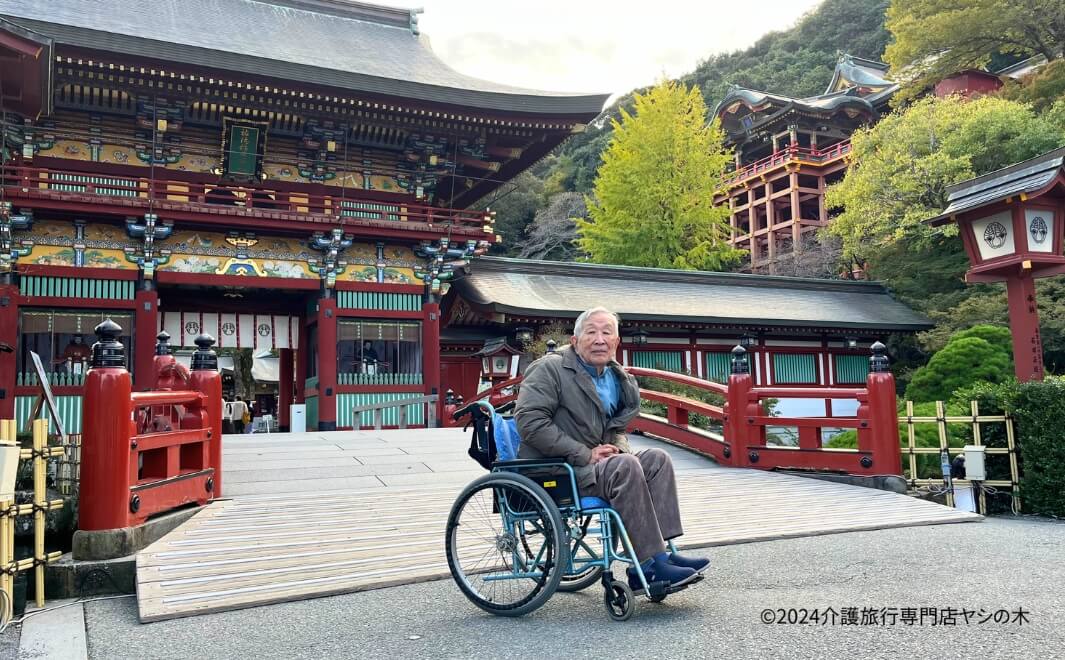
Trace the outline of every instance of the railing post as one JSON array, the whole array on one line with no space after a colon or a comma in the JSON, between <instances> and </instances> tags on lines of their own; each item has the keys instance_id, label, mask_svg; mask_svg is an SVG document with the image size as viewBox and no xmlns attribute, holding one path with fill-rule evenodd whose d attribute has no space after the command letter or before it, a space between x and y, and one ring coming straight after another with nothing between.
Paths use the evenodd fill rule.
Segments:
<instances>
[{"instance_id":1,"label":"railing post","mask_svg":"<svg viewBox=\"0 0 1065 660\"><path fill-rule=\"evenodd\" d=\"M212 497L220 497L222 492L222 393L221 376L218 370L217 356L211 348L216 340L208 334L199 334L194 341L198 348L192 357L189 381L189 388L206 396L205 407L210 426L207 434L208 442L208 465L214 469L213 481L208 478L207 489Z\"/></svg>"},{"instance_id":2,"label":"railing post","mask_svg":"<svg viewBox=\"0 0 1065 660\"><path fill-rule=\"evenodd\" d=\"M136 466L131 466L131 405L132 382L126 364L124 347L118 340L122 328L108 318L94 328L98 341L93 345L90 367L85 380L83 407L84 411L79 488L82 495L79 507L79 530L90 531L122 528L127 526L127 515L130 504L129 479Z\"/></svg>"},{"instance_id":3,"label":"railing post","mask_svg":"<svg viewBox=\"0 0 1065 660\"><path fill-rule=\"evenodd\" d=\"M902 475L901 454L899 440L895 380L889 369L889 362L884 344L876 341L871 347L870 368L867 380L869 415L871 430L871 449L873 453L873 462L871 466L862 465L868 469L873 469L876 473Z\"/></svg>"},{"instance_id":4,"label":"railing post","mask_svg":"<svg viewBox=\"0 0 1065 660\"><path fill-rule=\"evenodd\" d=\"M750 392L753 386L746 350L741 346L736 346L731 350L732 355L727 397L725 408L726 420L724 428L726 445L724 455L735 467L744 467L748 465L747 450L749 443L749 427L746 420L747 406Z\"/></svg>"}]
</instances>

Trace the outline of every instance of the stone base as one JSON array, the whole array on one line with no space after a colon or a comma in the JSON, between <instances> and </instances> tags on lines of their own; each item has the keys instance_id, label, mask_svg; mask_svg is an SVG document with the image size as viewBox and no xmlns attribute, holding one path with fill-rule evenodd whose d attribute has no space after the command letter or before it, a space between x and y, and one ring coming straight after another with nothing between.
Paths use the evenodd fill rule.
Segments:
<instances>
[{"instance_id":1,"label":"stone base","mask_svg":"<svg viewBox=\"0 0 1065 660\"><path fill-rule=\"evenodd\" d=\"M57 561L47 566L45 576L45 592L49 600L63 598L79 598L104 594L127 593L136 593L136 565L135 554L114 559L81 561L73 559L71 553L66 553Z\"/></svg>"},{"instance_id":2,"label":"stone base","mask_svg":"<svg viewBox=\"0 0 1065 660\"><path fill-rule=\"evenodd\" d=\"M200 511L202 506L171 512L151 519L141 525L124 528L94 531L76 530L73 536L71 556L74 561L94 561L114 559L133 555L168 533Z\"/></svg>"},{"instance_id":3,"label":"stone base","mask_svg":"<svg viewBox=\"0 0 1065 660\"><path fill-rule=\"evenodd\" d=\"M907 494L907 482L903 477L894 475L887 475L865 476L834 473L812 472L796 470L775 470L780 473L817 479L834 482L871 488L903 494Z\"/></svg>"}]
</instances>

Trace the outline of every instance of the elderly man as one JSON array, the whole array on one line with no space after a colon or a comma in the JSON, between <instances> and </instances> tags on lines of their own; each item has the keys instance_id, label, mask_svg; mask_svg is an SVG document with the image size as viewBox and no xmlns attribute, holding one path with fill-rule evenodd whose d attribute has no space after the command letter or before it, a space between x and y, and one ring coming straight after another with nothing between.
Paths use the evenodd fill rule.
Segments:
<instances>
[{"instance_id":1,"label":"elderly man","mask_svg":"<svg viewBox=\"0 0 1065 660\"><path fill-rule=\"evenodd\" d=\"M613 359L620 341L617 315L600 306L581 313L576 322L570 347L537 360L527 368L514 413L521 438L519 458L563 457L574 467L581 493L604 498L620 514L648 581L665 581L676 587L691 581L710 564L708 560L667 553L664 541L682 535L673 466L667 452L656 448L632 454L624 429L639 411L639 390L635 380ZM633 567L628 572L630 587L642 588Z\"/></svg>"}]
</instances>

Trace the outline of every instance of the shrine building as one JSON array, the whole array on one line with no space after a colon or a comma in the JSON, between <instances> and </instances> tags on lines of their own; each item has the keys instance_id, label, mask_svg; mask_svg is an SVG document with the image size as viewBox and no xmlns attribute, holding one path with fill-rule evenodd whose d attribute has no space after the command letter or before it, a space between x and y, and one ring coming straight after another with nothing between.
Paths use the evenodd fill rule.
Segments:
<instances>
[{"instance_id":1,"label":"shrine building","mask_svg":"<svg viewBox=\"0 0 1065 660\"><path fill-rule=\"evenodd\" d=\"M715 201L730 208L730 243L749 252L747 269L756 273L775 273L781 264L816 244L816 232L829 223L830 214L825 203L825 187L844 178L852 133L859 127L874 123L889 110L888 103L900 85L884 78L889 65L848 55L840 56L824 94L803 99L734 86L714 111L726 136L726 144L735 148L735 167Z\"/></svg>"},{"instance_id":2,"label":"shrine building","mask_svg":"<svg viewBox=\"0 0 1065 660\"><path fill-rule=\"evenodd\" d=\"M305 404L307 429L327 430L358 426L357 408L455 391L467 397L518 371L529 342L552 326L569 325L582 309L603 304L622 314L623 363L685 372L707 379L725 378L729 348L743 342L753 354L757 383L844 386L864 380L870 341L931 326L876 284L542 262L481 256L498 240L491 213L469 209L597 117L608 95L540 92L477 80L453 71L433 54L413 12L347 0L111 0L105 13L91 0L0 0L0 93L3 139L0 203L0 350L0 410L0 417L26 425L44 372L69 433L81 432L83 384L94 327L108 316L120 325L135 389L150 389L157 336L164 332L179 358L202 332L215 338L221 366L253 353L252 378L274 383L257 401L288 427L289 403ZM800 101L741 89L717 110L737 148L739 166L726 200L733 208L734 241L761 261L824 222L825 211L815 200L846 152L848 131L874 116L894 87L863 61L842 58L829 94ZM442 404L406 408L407 424L430 424Z\"/></svg>"},{"instance_id":3,"label":"shrine building","mask_svg":"<svg viewBox=\"0 0 1065 660\"><path fill-rule=\"evenodd\" d=\"M223 356L232 348L278 358L278 416L284 429L290 401L307 403L307 427L326 430L352 425L350 410L356 405L434 394L440 390L440 300L457 268L497 240L491 215L467 208L559 145L599 113L608 95L534 91L478 80L455 72L435 56L418 27L417 12L343 0L112 0L103 6L89 0L0 0L0 96L3 126L2 214L0 218L0 341L15 350L0 353L0 417L24 424L37 391L31 352L38 354L70 432L80 432L82 385L94 326L109 316L120 325L135 389L149 389L156 335L165 330L175 351L190 346L199 333L211 334Z\"/></svg>"}]
</instances>

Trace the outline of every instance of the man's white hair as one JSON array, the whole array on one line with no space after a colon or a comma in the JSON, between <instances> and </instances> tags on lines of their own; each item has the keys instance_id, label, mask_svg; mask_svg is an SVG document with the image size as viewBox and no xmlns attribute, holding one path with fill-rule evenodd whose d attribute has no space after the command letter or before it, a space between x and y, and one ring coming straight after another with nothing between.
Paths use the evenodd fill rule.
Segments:
<instances>
[{"instance_id":1,"label":"man's white hair","mask_svg":"<svg viewBox=\"0 0 1065 660\"><path fill-rule=\"evenodd\" d=\"M585 322L590 317L597 314L605 314L611 316L614 322L615 332L617 335L620 330L620 320L617 314L601 306L589 309L580 314L577 318L574 326L573 335L580 336Z\"/></svg>"}]
</instances>

